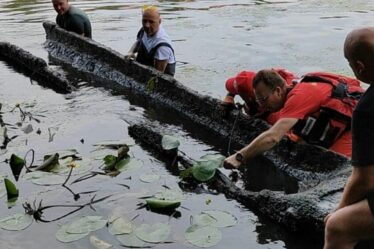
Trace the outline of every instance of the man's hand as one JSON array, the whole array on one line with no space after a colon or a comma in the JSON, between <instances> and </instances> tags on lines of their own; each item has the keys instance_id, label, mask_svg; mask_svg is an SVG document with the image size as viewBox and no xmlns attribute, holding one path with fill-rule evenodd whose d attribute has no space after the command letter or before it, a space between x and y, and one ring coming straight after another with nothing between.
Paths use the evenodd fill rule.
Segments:
<instances>
[{"instance_id":1,"label":"man's hand","mask_svg":"<svg viewBox=\"0 0 374 249\"><path fill-rule=\"evenodd\" d=\"M125 57L125 58L133 60L136 58L136 54L131 52L129 52Z\"/></svg>"},{"instance_id":2,"label":"man's hand","mask_svg":"<svg viewBox=\"0 0 374 249\"><path fill-rule=\"evenodd\" d=\"M224 168L229 169L238 169L240 167L241 163L242 162L239 162L236 158L236 154L234 154L228 157L224 160Z\"/></svg>"}]
</instances>

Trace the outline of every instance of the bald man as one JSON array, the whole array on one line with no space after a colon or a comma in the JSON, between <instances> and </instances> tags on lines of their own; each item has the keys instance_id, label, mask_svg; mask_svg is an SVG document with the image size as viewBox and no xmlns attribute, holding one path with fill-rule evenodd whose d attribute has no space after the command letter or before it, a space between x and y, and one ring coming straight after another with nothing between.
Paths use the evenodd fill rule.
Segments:
<instances>
[{"instance_id":1,"label":"bald man","mask_svg":"<svg viewBox=\"0 0 374 249\"><path fill-rule=\"evenodd\" d=\"M352 160L353 170L344 189L342 198L336 211L328 215L325 219L325 242L324 249L353 249L356 244L360 241L374 239L374 85L370 86L360 100L353 114L352 125L352 132L353 136L352 147ZM344 54L357 79L369 84L373 84L374 80L374 27L355 29L347 35L344 46Z\"/></svg>"},{"instance_id":2,"label":"bald man","mask_svg":"<svg viewBox=\"0 0 374 249\"><path fill-rule=\"evenodd\" d=\"M52 0L53 7L57 13L56 22L60 27L68 31L70 31L89 38L92 38L92 33L91 24L89 19L87 15L81 10L69 4L69 0Z\"/></svg>"},{"instance_id":3,"label":"bald man","mask_svg":"<svg viewBox=\"0 0 374 249\"><path fill-rule=\"evenodd\" d=\"M161 25L161 17L159 12L157 8L153 6L149 6L143 10L142 19L142 27L137 35L137 40L131 48L127 56L130 58L136 58L136 61L145 65L151 66L160 71L164 73L169 75L174 76L175 72L175 66L176 62L173 47L172 49L171 41L169 37Z\"/></svg>"}]
</instances>

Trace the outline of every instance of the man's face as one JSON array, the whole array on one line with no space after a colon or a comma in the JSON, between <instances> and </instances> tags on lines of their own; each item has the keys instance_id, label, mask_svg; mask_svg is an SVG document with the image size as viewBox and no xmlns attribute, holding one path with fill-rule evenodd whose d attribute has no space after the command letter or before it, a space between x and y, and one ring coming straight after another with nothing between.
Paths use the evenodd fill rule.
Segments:
<instances>
[{"instance_id":1,"label":"man's face","mask_svg":"<svg viewBox=\"0 0 374 249\"><path fill-rule=\"evenodd\" d=\"M281 92L282 92L282 88L281 87L277 87L274 89L272 89L267 86L262 82L261 82L256 86L255 90L256 102L267 110L271 112L276 112L280 110L283 106L284 105Z\"/></svg>"},{"instance_id":2,"label":"man's face","mask_svg":"<svg viewBox=\"0 0 374 249\"><path fill-rule=\"evenodd\" d=\"M159 28L161 21L160 17L157 11L151 10L146 10L143 14L142 21L142 25L144 29L144 30L148 36L152 36L156 34L159 29Z\"/></svg>"},{"instance_id":3,"label":"man's face","mask_svg":"<svg viewBox=\"0 0 374 249\"><path fill-rule=\"evenodd\" d=\"M60 15L64 15L69 9L69 4L68 0L52 0L53 6L56 12Z\"/></svg>"}]
</instances>

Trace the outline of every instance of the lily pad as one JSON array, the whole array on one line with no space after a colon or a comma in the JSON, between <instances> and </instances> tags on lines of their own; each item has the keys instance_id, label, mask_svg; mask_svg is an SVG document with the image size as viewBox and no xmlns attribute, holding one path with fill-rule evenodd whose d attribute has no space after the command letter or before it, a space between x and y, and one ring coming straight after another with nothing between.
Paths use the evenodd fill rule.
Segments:
<instances>
[{"instance_id":1,"label":"lily pad","mask_svg":"<svg viewBox=\"0 0 374 249\"><path fill-rule=\"evenodd\" d=\"M120 217L113 221L109 226L109 231L112 235L116 235L129 234L133 231L132 224L128 219L124 217Z\"/></svg>"},{"instance_id":2,"label":"lily pad","mask_svg":"<svg viewBox=\"0 0 374 249\"><path fill-rule=\"evenodd\" d=\"M5 178L4 181L7 194L8 202L12 202L16 201L19 195L19 191L12 181L8 180L10 179Z\"/></svg>"},{"instance_id":3,"label":"lily pad","mask_svg":"<svg viewBox=\"0 0 374 249\"><path fill-rule=\"evenodd\" d=\"M103 220L101 216L85 216L75 221L67 226L66 231L67 233L76 234L76 233L80 234L98 230L102 228L107 224L107 220Z\"/></svg>"},{"instance_id":4,"label":"lily pad","mask_svg":"<svg viewBox=\"0 0 374 249\"><path fill-rule=\"evenodd\" d=\"M181 205L181 201L179 200L175 201L169 200L165 200L154 198L149 198L145 200L149 208L152 209L158 210L173 209L177 208Z\"/></svg>"},{"instance_id":5,"label":"lily pad","mask_svg":"<svg viewBox=\"0 0 374 249\"><path fill-rule=\"evenodd\" d=\"M143 162L140 160L133 158L128 157L118 162L115 166L116 170L117 170L121 172L125 171L129 171L136 170L142 167L143 166Z\"/></svg>"},{"instance_id":6,"label":"lily pad","mask_svg":"<svg viewBox=\"0 0 374 249\"><path fill-rule=\"evenodd\" d=\"M97 149L91 152L91 159L96 160L103 160L105 156L110 155L116 156L117 152L117 150L111 149Z\"/></svg>"},{"instance_id":7,"label":"lily pad","mask_svg":"<svg viewBox=\"0 0 374 249\"><path fill-rule=\"evenodd\" d=\"M92 235L91 235L89 239L92 246L93 246L98 249L107 249L114 248L113 245L110 244L104 241L97 238L96 236Z\"/></svg>"},{"instance_id":8,"label":"lily pad","mask_svg":"<svg viewBox=\"0 0 374 249\"><path fill-rule=\"evenodd\" d=\"M5 230L14 231L18 231L26 229L27 227L31 225L33 221L33 217L27 214L23 213L17 213L12 215L11 215L4 218L0 219L0 227Z\"/></svg>"},{"instance_id":9,"label":"lily pad","mask_svg":"<svg viewBox=\"0 0 374 249\"><path fill-rule=\"evenodd\" d=\"M154 197L159 199L168 200L176 201L177 200L181 201L183 198L183 193L180 191L168 189L166 189L162 191L156 193Z\"/></svg>"},{"instance_id":10,"label":"lily pad","mask_svg":"<svg viewBox=\"0 0 374 249\"><path fill-rule=\"evenodd\" d=\"M233 226L237 224L237 218L231 214L227 212L223 211L215 210L209 210L207 211L203 211L203 214L206 214L212 217L217 222L215 222L211 224L212 226L220 228Z\"/></svg>"},{"instance_id":11,"label":"lily pad","mask_svg":"<svg viewBox=\"0 0 374 249\"><path fill-rule=\"evenodd\" d=\"M66 150L61 150L47 153L47 155L59 154L59 159L63 159L69 157L73 157L75 159L80 159L81 157L81 156L77 150L75 149L68 149Z\"/></svg>"},{"instance_id":12,"label":"lily pad","mask_svg":"<svg viewBox=\"0 0 374 249\"><path fill-rule=\"evenodd\" d=\"M130 248L140 248L144 247L145 243L144 241L139 239L134 233L130 233L132 234L117 235L116 238L119 242L120 241L123 246Z\"/></svg>"},{"instance_id":13,"label":"lily pad","mask_svg":"<svg viewBox=\"0 0 374 249\"><path fill-rule=\"evenodd\" d=\"M164 241L169 237L171 230L171 228L169 224L161 223L157 223L152 225L147 224L143 224L139 227L135 229L135 235L140 239L146 242L153 243L159 243Z\"/></svg>"},{"instance_id":14,"label":"lily pad","mask_svg":"<svg viewBox=\"0 0 374 249\"><path fill-rule=\"evenodd\" d=\"M60 160L60 164L49 171L51 172L59 174L68 174L70 171L71 167L73 167L72 175L76 175L81 174L87 172L92 169L92 161L88 159L79 160L75 160L71 157L67 157L67 158Z\"/></svg>"},{"instance_id":15,"label":"lily pad","mask_svg":"<svg viewBox=\"0 0 374 249\"><path fill-rule=\"evenodd\" d=\"M55 235L58 241L62 242L67 243L71 242L76 241L83 238L89 234L89 232L83 233L68 233L67 231L68 227L67 225L63 225L57 232Z\"/></svg>"},{"instance_id":16,"label":"lily pad","mask_svg":"<svg viewBox=\"0 0 374 249\"><path fill-rule=\"evenodd\" d=\"M160 179L160 176L155 174L144 174L139 177L142 182L149 183L154 182Z\"/></svg>"},{"instance_id":17,"label":"lily pad","mask_svg":"<svg viewBox=\"0 0 374 249\"><path fill-rule=\"evenodd\" d=\"M200 161L199 161L194 165L192 169L192 173L195 178L196 179L202 182L204 182L210 180L215 175L216 169L222 166L225 158L223 156L219 155L207 155L203 157L202 157Z\"/></svg>"},{"instance_id":18,"label":"lily pad","mask_svg":"<svg viewBox=\"0 0 374 249\"><path fill-rule=\"evenodd\" d=\"M218 244L222 238L222 233L218 229L218 228L210 226L204 226L202 227L195 224L191 226L186 230L185 235L186 240L193 245L204 248L211 247Z\"/></svg>"},{"instance_id":19,"label":"lily pad","mask_svg":"<svg viewBox=\"0 0 374 249\"><path fill-rule=\"evenodd\" d=\"M169 150L178 148L180 144L179 140L175 137L168 135L164 135L162 138L161 145L162 143L162 148L165 150Z\"/></svg>"},{"instance_id":20,"label":"lily pad","mask_svg":"<svg viewBox=\"0 0 374 249\"><path fill-rule=\"evenodd\" d=\"M219 154L208 154L203 156L198 160L201 161L216 161L220 166L217 167L221 167L223 166L223 162L225 159L225 157Z\"/></svg>"},{"instance_id":21,"label":"lily pad","mask_svg":"<svg viewBox=\"0 0 374 249\"><path fill-rule=\"evenodd\" d=\"M131 146L135 144L133 140L128 139L126 140L108 140L96 143L97 144L92 144L95 146L107 147L108 148L117 149L122 146L126 145Z\"/></svg>"},{"instance_id":22,"label":"lily pad","mask_svg":"<svg viewBox=\"0 0 374 249\"><path fill-rule=\"evenodd\" d=\"M197 225L203 227L201 226L206 226L211 225L215 223L217 223L217 219L210 215L209 214L201 213L202 214L194 215L192 216L193 220L193 224Z\"/></svg>"},{"instance_id":23,"label":"lily pad","mask_svg":"<svg viewBox=\"0 0 374 249\"><path fill-rule=\"evenodd\" d=\"M64 183L66 179L62 176L53 173L43 172L40 174L34 174L34 175L31 179L32 183L36 184L37 185L43 185L47 186L52 185L60 185ZM34 173L33 171L32 173ZM29 172L28 174L30 174Z\"/></svg>"},{"instance_id":24,"label":"lily pad","mask_svg":"<svg viewBox=\"0 0 374 249\"><path fill-rule=\"evenodd\" d=\"M25 161L21 158L14 154L12 154L10 160L10 166L13 174L16 180L17 182L19 177L19 176L25 164Z\"/></svg>"}]
</instances>

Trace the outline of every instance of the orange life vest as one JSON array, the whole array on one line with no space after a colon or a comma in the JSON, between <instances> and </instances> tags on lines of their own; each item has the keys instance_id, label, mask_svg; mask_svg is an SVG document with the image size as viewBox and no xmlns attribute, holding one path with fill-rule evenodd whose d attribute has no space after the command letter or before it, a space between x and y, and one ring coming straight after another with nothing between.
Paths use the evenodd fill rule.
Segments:
<instances>
[{"instance_id":1,"label":"orange life vest","mask_svg":"<svg viewBox=\"0 0 374 249\"><path fill-rule=\"evenodd\" d=\"M336 74L324 72L312 72L303 76L297 84L312 83L330 84L332 86L331 95L327 101L321 105L321 107L319 111L302 120L299 120L293 128L293 132L309 143L329 148L345 131L350 130L353 111L364 91L358 80L348 77Z\"/></svg>"}]
</instances>

